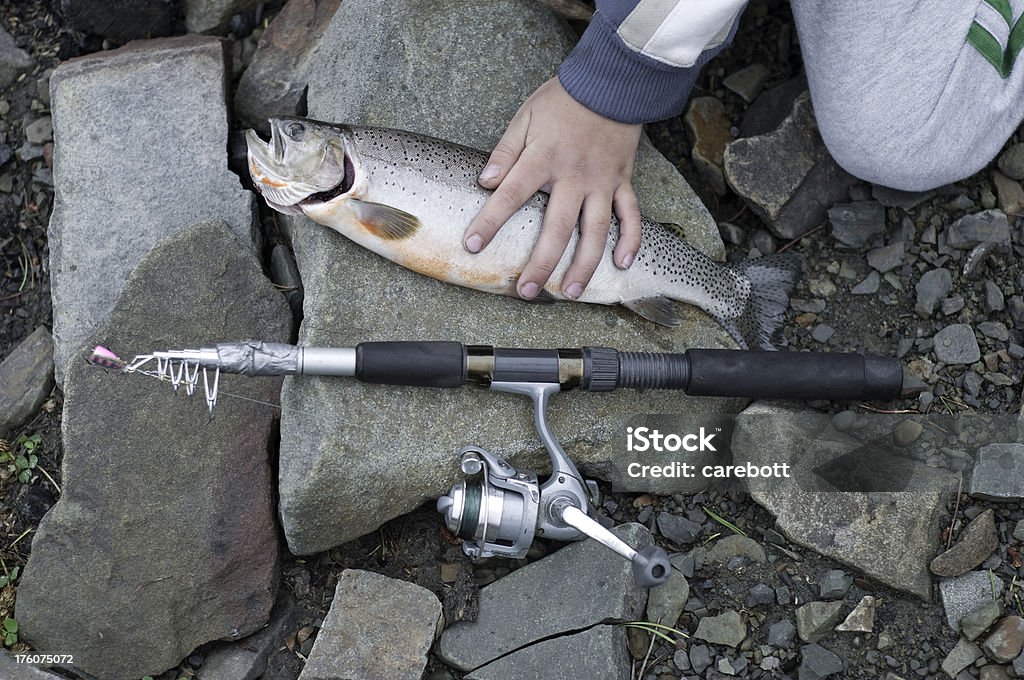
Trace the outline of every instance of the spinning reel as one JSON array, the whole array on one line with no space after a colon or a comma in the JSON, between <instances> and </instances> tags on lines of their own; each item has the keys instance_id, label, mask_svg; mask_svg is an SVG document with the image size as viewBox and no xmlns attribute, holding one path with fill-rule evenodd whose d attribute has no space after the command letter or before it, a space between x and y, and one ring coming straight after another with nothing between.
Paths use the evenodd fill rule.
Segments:
<instances>
[{"instance_id":1,"label":"spinning reel","mask_svg":"<svg viewBox=\"0 0 1024 680\"><path fill-rule=\"evenodd\" d=\"M444 515L448 529L463 539L463 550L470 558L500 556L514 558L524 557L535 537L569 541L593 538L631 562L635 581L640 587L652 587L664 584L669 578L671 566L666 552L655 545L636 551L591 517L592 500L596 505L598 490L595 482L584 479L552 434L547 422L546 409L549 397L561 390L558 383L495 383L490 384L492 390L528 395L533 401L535 426L551 460L552 472L548 480L540 485L535 471L517 469L501 458L481 448L467 445L460 452L460 468L468 477L452 486L448 494L437 501L437 510Z\"/></svg>"}]
</instances>

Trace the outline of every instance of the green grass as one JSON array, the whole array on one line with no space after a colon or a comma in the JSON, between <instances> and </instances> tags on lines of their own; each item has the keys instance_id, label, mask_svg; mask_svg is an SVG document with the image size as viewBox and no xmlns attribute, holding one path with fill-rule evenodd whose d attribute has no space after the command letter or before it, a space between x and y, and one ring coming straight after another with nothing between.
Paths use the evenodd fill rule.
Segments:
<instances>
[{"instance_id":1,"label":"green grass","mask_svg":"<svg viewBox=\"0 0 1024 680\"><path fill-rule=\"evenodd\" d=\"M737 535L747 536L747 534L734 524L731 522L725 519L709 508L709 507L705 505L701 507L707 515Z\"/></svg>"}]
</instances>

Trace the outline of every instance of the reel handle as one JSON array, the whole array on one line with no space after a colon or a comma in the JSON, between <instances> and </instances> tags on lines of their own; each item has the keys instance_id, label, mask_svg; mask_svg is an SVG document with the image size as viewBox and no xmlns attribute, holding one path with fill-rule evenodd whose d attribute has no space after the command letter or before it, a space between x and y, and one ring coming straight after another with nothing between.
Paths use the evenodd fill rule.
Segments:
<instances>
[{"instance_id":1,"label":"reel handle","mask_svg":"<svg viewBox=\"0 0 1024 680\"><path fill-rule=\"evenodd\" d=\"M638 586L648 588L659 586L666 583L671 573L671 566L666 550L656 546L650 546L636 551L577 507L567 501L554 504L552 508L553 513L567 524L604 545L631 562L634 579Z\"/></svg>"}]
</instances>

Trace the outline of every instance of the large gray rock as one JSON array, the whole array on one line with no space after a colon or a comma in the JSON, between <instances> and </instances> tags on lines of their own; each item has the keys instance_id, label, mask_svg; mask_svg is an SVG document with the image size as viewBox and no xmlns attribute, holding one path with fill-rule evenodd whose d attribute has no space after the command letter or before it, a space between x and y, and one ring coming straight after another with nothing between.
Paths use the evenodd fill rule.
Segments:
<instances>
[{"instance_id":1,"label":"large gray rock","mask_svg":"<svg viewBox=\"0 0 1024 680\"><path fill-rule=\"evenodd\" d=\"M957 478L946 471L932 469L909 459L894 457L891 449L877 449L833 428L830 416L787 405L756 403L738 416L732 447L735 464L750 461L763 465L788 461L794 474L792 478L749 478L746 484L754 499L776 516L779 529L793 541L853 567L890 586L927 598L931 598L931 580L927 569L930 556L938 550L937 539L944 516L946 499L957 489ZM886 467L891 457L893 475L898 475L905 486L898 491L885 490ZM864 486L836 486L852 480ZM870 471L857 470L859 464L869 465Z\"/></svg>"},{"instance_id":2,"label":"large gray rock","mask_svg":"<svg viewBox=\"0 0 1024 680\"><path fill-rule=\"evenodd\" d=\"M468 389L445 391L360 385L354 381L305 379L286 382L281 457L281 514L290 549L299 554L318 552L376 529L380 524L446 492L459 475L456 451L472 441L525 467L545 467L547 458L538 445L527 403L523 399ZM325 34L311 70L308 98L310 117L403 128L486 149L493 145L523 98L548 77L571 44L568 33L545 7L520 0L457 2L353 0L344 4ZM688 347L734 347L730 338L700 310L685 308L682 328L664 329L617 309L576 304L538 305L464 289L413 274L304 219L286 219L305 290L305 316L299 342L309 345L346 345L368 340L449 340L502 346L557 347L597 344L626 349L680 351ZM624 489L680 492L686 480L629 478L623 443L624 422L637 413L684 414L685 426L709 425L737 402L729 400L689 399L679 394L651 393L639 403L635 395L620 393L599 396L574 394L556 397L551 423L578 464ZM714 253L722 247L714 224L676 171L661 156L643 156L638 171L641 202L652 217L681 224L697 246Z\"/></svg>"},{"instance_id":3,"label":"large gray rock","mask_svg":"<svg viewBox=\"0 0 1024 680\"><path fill-rule=\"evenodd\" d=\"M441 603L433 593L419 585L360 570L345 570L339 578L330 610L298 680L382 680L421 680L427 663L427 654L442 623Z\"/></svg>"},{"instance_id":4,"label":"large gray rock","mask_svg":"<svg viewBox=\"0 0 1024 680\"><path fill-rule=\"evenodd\" d=\"M632 677L625 628L611 625L598 625L576 634L561 636L532 645L495 661L466 675L466 680L508 680L512 678L543 678L547 680L628 680Z\"/></svg>"},{"instance_id":5,"label":"large gray rock","mask_svg":"<svg viewBox=\"0 0 1024 680\"><path fill-rule=\"evenodd\" d=\"M15 81L18 76L32 68L35 64L35 60L25 51L17 47L14 38L6 31L0 28L0 89L5 89Z\"/></svg>"},{"instance_id":6,"label":"large gray rock","mask_svg":"<svg viewBox=\"0 0 1024 680\"><path fill-rule=\"evenodd\" d=\"M204 219L223 219L249 248L255 231L251 196L227 168L227 130L225 53L221 40L191 36L133 43L121 49L103 52L65 62L55 70L51 82L55 150L54 155L55 202L49 230L57 382L62 382L69 357L104 323L129 273L156 242Z\"/></svg>"},{"instance_id":7,"label":"large gray rock","mask_svg":"<svg viewBox=\"0 0 1024 680\"><path fill-rule=\"evenodd\" d=\"M326 29L339 6L341 0L290 0L274 18L261 36L251 62L242 75L234 99L235 110L243 124L269 134L268 117L278 115L297 115L305 113L305 98L311 62Z\"/></svg>"},{"instance_id":8,"label":"large gray rock","mask_svg":"<svg viewBox=\"0 0 1024 680\"><path fill-rule=\"evenodd\" d=\"M187 397L146 376L109 373L86 365L87 347L71 362L66 383L63 428L63 497L41 521L19 588L16 612L23 638L39 651L73 654L75 663L88 673L113 680L159 674L210 640L241 638L263 626L273 603L278 578L276 533L268 449L273 431L274 409L223 394L211 421L202 396ZM161 243L140 263L95 342L125 353L207 344L220 339L253 337L279 342L288 340L291 316L282 297L263 276L259 264L223 223L208 221ZM277 401L279 379L222 376L222 390L258 401Z\"/></svg>"},{"instance_id":9,"label":"large gray rock","mask_svg":"<svg viewBox=\"0 0 1024 680\"><path fill-rule=\"evenodd\" d=\"M839 167L829 154L820 136L808 95L803 95L796 99L790 116L774 131L763 135L736 140L727 146L724 155L724 167L726 179L731 187L768 226L776 236L786 239L795 238L824 222L828 208L846 198L855 179Z\"/></svg>"},{"instance_id":10,"label":"large gray rock","mask_svg":"<svg viewBox=\"0 0 1024 680\"><path fill-rule=\"evenodd\" d=\"M478 668L507 653L561 633L576 631L607 621L636 621L643 614L648 592L638 587L633 580L630 563L592 539L568 546L550 556L517 570L481 590L478 619L474 622L458 622L445 630L435 651L443 659L452 666L466 671ZM654 544L650 534L642 525L628 524L614 529L614 533L637 550Z\"/></svg>"},{"instance_id":11,"label":"large gray rock","mask_svg":"<svg viewBox=\"0 0 1024 680\"><path fill-rule=\"evenodd\" d=\"M9 433L35 414L51 391L53 384L53 344L49 331L41 326L20 343L0 364L0 439Z\"/></svg>"},{"instance_id":12,"label":"large gray rock","mask_svg":"<svg viewBox=\"0 0 1024 680\"><path fill-rule=\"evenodd\" d=\"M980 498L1000 501L1010 501L1024 498L1024 443L994 443L980 448L971 477L968 494Z\"/></svg>"},{"instance_id":13,"label":"large gray rock","mask_svg":"<svg viewBox=\"0 0 1024 680\"><path fill-rule=\"evenodd\" d=\"M473 387L451 390L369 385L349 380L304 377L286 380L283 392L282 437L280 463L280 512L289 548L298 555L319 552L372 531L385 522L447 492L460 476L457 451L471 442L507 458L518 467L544 471L551 468L535 432L528 400ZM624 310L572 303L540 305L455 287L406 270L307 220L287 220L304 284L305 314L298 343L313 346L350 346L367 340L449 340L506 347L564 347L600 345L632 350L684 351L688 347L732 347L732 340L696 307L679 307L684 324L675 330L655 326ZM647 392L642 396L623 390L609 394L569 393L555 397L549 411L551 427L583 473L611 481L618 489L670 493L699 490L703 479L629 477L628 465L637 459L626 451L623 432L638 413L673 414L680 433L719 422L738 409L739 400L687 397L677 392ZM676 453L647 453L643 462L664 466L676 459Z\"/></svg>"},{"instance_id":14,"label":"large gray rock","mask_svg":"<svg viewBox=\"0 0 1024 680\"><path fill-rule=\"evenodd\" d=\"M60 6L64 19L73 27L86 32L94 33L119 42L170 35L174 27L174 23L181 10L181 0L60 0Z\"/></svg>"}]
</instances>

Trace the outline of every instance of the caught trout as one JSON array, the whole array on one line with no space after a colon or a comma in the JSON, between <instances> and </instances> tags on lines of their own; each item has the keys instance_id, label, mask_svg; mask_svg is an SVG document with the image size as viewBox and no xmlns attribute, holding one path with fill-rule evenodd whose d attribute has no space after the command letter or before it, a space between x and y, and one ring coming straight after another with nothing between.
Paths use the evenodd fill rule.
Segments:
<instances>
[{"instance_id":1,"label":"caught trout","mask_svg":"<svg viewBox=\"0 0 1024 680\"><path fill-rule=\"evenodd\" d=\"M384 257L424 275L469 288L517 297L515 284L539 236L548 196L539 192L514 215L483 252L472 254L463 248L463 233L491 193L476 183L488 154L444 141L400 131L332 124L291 117L271 118L271 140L265 143L253 130L247 130L248 162L253 183L271 208L283 213L302 214ZM743 348L774 349L773 337L781 326L790 290L799 274L799 259L790 255L763 257L734 265L718 264L656 222L644 218L642 242L631 267L624 271L612 264L618 223L614 218L604 257L578 302L623 305L648 320L671 327L680 323L672 300L695 304L713 316ZM561 300L560 285L579 237L576 233L540 296L547 300Z\"/></svg>"}]
</instances>

